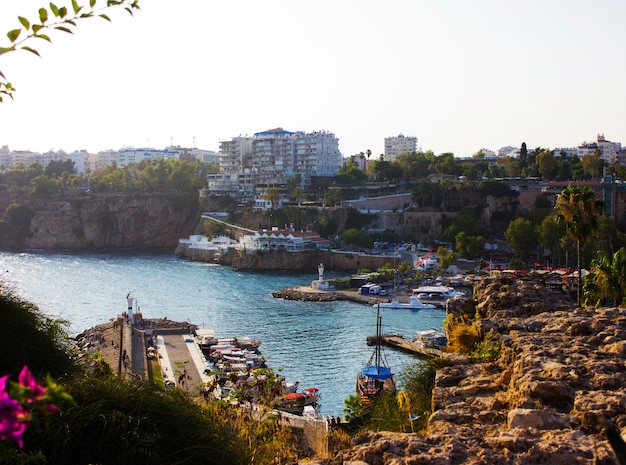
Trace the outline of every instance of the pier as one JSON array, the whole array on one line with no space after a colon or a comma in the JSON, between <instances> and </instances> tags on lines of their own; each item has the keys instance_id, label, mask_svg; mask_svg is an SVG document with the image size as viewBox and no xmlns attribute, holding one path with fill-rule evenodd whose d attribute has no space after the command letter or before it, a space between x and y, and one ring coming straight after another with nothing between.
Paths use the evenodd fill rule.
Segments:
<instances>
[{"instance_id":1,"label":"pier","mask_svg":"<svg viewBox=\"0 0 626 465\"><path fill-rule=\"evenodd\" d=\"M393 348L425 358L440 358L450 360L456 360L460 355L433 348L425 347L421 344L415 341L410 341L399 335L394 334L392 335L382 335L380 342L384 345ZM376 336L369 336L367 340L368 345L374 345L376 341Z\"/></svg>"}]
</instances>

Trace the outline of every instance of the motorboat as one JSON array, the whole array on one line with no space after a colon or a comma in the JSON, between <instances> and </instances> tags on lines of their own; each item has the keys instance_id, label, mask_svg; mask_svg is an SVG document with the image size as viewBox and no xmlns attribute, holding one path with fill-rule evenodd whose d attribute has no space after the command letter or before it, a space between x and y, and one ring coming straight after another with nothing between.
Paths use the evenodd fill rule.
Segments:
<instances>
[{"instance_id":1,"label":"motorboat","mask_svg":"<svg viewBox=\"0 0 626 465\"><path fill-rule=\"evenodd\" d=\"M442 330L417 330L416 333L416 342L421 345L425 348L432 348L441 350L446 348L448 343L448 339L446 333Z\"/></svg>"},{"instance_id":2,"label":"motorboat","mask_svg":"<svg viewBox=\"0 0 626 465\"><path fill-rule=\"evenodd\" d=\"M400 301L383 302L379 303L380 307L386 309L399 309L420 310L435 309L439 307L430 303L424 303L419 300L417 296L409 296L409 302L398 302ZM375 307L379 304L373 306Z\"/></svg>"},{"instance_id":3,"label":"motorboat","mask_svg":"<svg viewBox=\"0 0 626 465\"><path fill-rule=\"evenodd\" d=\"M422 286L413 290L412 297L415 297L420 303L427 304L432 304L438 306L445 306L448 300L456 298L463 298L466 296L462 292L456 291L453 287L445 286Z\"/></svg>"}]
</instances>

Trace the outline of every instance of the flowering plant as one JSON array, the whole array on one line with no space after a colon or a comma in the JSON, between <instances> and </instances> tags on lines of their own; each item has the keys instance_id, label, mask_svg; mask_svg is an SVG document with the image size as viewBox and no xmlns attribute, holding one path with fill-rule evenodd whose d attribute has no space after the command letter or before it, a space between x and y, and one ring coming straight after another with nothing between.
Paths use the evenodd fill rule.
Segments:
<instances>
[{"instance_id":1,"label":"flowering plant","mask_svg":"<svg viewBox=\"0 0 626 465\"><path fill-rule=\"evenodd\" d=\"M27 366L24 366L18 377L18 382L11 381L8 374L0 378L0 440L12 440L21 448L23 448L23 435L27 427L43 418L58 412L58 405L64 402L73 402L72 397L48 375L45 387L37 382Z\"/></svg>"}]
</instances>

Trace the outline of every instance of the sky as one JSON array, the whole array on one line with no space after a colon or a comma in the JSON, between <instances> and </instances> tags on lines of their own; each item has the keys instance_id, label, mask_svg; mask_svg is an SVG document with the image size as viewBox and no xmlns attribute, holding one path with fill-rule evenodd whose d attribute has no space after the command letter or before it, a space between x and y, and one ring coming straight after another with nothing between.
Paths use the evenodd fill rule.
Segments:
<instances>
[{"instance_id":1,"label":"sky","mask_svg":"<svg viewBox=\"0 0 626 465\"><path fill-rule=\"evenodd\" d=\"M620 0L392 0L388 1L356 0L140 0L141 10L132 17L119 8L110 11L111 23L94 18L80 22L73 35L51 30L52 45L42 41L29 43L40 52L41 58L24 51L0 55L0 69L18 91L0 105L0 144L15 150L86 150L94 152L108 149L179 146L219 151L219 141L280 127L290 131L329 131L336 135L344 157L370 150L375 157L384 152L384 138L400 134L417 137L419 149L468 157L483 148L493 150L526 142L528 149L573 147L604 134L607 140L626 144L626 2ZM49 3L43 0L3 0L0 22L0 48L9 45L5 33L19 25L17 15L36 20L38 8ZM70 5L70 0L55 0L57 6Z\"/></svg>"}]
</instances>

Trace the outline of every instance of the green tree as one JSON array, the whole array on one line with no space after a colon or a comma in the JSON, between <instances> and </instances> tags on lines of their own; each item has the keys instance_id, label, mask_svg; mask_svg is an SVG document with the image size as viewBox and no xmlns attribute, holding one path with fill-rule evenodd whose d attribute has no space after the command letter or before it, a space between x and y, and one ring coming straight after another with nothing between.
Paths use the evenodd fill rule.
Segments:
<instances>
[{"instance_id":1,"label":"green tree","mask_svg":"<svg viewBox=\"0 0 626 465\"><path fill-rule=\"evenodd\" d=\"M363 233L359 230L355 228L351 228L344 231L342 238L343 242L347 245L355 245L359 247L363 247L368 248L372 247L373 243L374 242L372 238Z\"/></svg>"},{"instance_id":2,"label":"green tree","mask_svg":"<svg viewBox=\"0 0 626 465\"><path fill-rule=\"evenodd\" d=\"M520 158L519 156L520 164L520 169L524 169L527 167L528 161L528 153L527 146L525 142L522 142L520 150Z\"/></svg>"},{"instance_id":3,"label":"green tree","mask_svg":"<svg viewBox=\"0 0 626 465\"><path fill-rule=\"evenodd\" d=\"M25 167L20 165L9 168L6 172L2 173L2 179L4 183L13 188L22 188L28 186L34 178L43 174L44 173L43 168L40 163L33 163Z\"/></svg>"},{"instance_id":4,"label":"green tree","mask_svg":"<svg viewBox=\"0 0 626 465\"><path fill-rule=\"evenodd\" d=\"M291 198L297 202L297 206L300 207L301 203L304 198L304 192L302 188L298 185L292 190L292 194Z\"/></svg>"},{"instance_id":5,"label":"green tree","mask_svg":"<svg viewBox=\"0 0 626 465\"><path fill-rule=\"evenodd\" d=\"M463 230L456 235L455 242L455 248L457 252L467 259L473 259L481 257L484 251L485 243L485 238L482 236L469 236Z\"/></svg>"},{"instance_id":6,"label":"green tree","mask_svg":"<svg viewBox=\"0 0 626 465\"><path fill-rule=\"evenodd\" d=\"M578 281L577 302L579 306L582 305L582 279L581 275L582 263L582 249L587 240L597 228L602 204L602 201L596 199L595 194L588 186L581 188L569 186L558 195L555 206L555 210L559 221L564 223L567 235L576 243L578 262L577 269Z\"/></svg>"},{"instance_id":7,"label":"green tree","mask_svg":"<svg viewBox=\"0 0 626 465\"><path fill-rule=\"evenodd\" d=\"M456 175L461 174L457 170L457 160L452 153L443 153L435 158L429 166L429 171L432 173L452 175Z\"/></svg>"},{"instance_id":8,"label":"green tree","mask_svg":"<svg viewBox=\"0 0 626 465\"><path fill-rule=\"evenodd\" d=\"M329 207L330 206L335 206L340 205L344 198L344 192L340 189L332 188L334 189L329 189L326 193L323 198L323 206Z\"/></svg>"},{"instance_id":9,"label":"green tree","mask_svg":"<svg viewBox=\"0 0 626 465\"><path fill-rule=\"evenodd\" d=\"M537 163L539 172L545 180L553 180L556 175L558 164L558 160L553 156L552 151L547 150L540 152L537 157L536 162Z\"/></svg>"},{"instance_id":10,"label":"green tree","mask_svg":"<svg viewBox=\"0 0 626 465\"><path fill-rule=\"evenodd\" d=\"M484 180L479 183L478 188L484 195L489 195L500 198L507 196L517 196L518 194L510 189L510 188L505 182L492 179L487 179L489 180Z\"/></svg>"},{"instance_id":11,"label":"green tree","mask_svg":"<svg viewBox=\"0 0 626 465\"><path fill-rule=\"evenodd\" d=\"M593 153L589 153L584 155L581 160L582 168L584 172L587 179L598 179L602 172L602 167L604 166L604 162L601 158L599 153L597 150Z\"/></svg>"},{"instance_id":12,"label":"green tree","mask_svg":"<svg viewBox=\"0 0 626 465\"><path fill-rule=\"evenodd\" d=\"M510 177L519 177L521 174L521 162L518 160L511 157L501 157L497 159L497 164L503 167L506 171L506 175Z\"/></svg>"},{"instance_id":13,"label":"green tree","mask_svg":"<svg viewBox=\"0 0 626 465\"><path fill-rule=\"evenodd\" d=\"M564 225L558 221L556 215L552 214L545 217L542 221L536 228L537 235L544 249L551 251L553 266L557 261L558 257L557 252L560 246L561 239L566 233Z\"/></svg>"},{"instance_id":14,"label":"green tree","mask_svg":"<svg viewBox=\"0 0 626 465\"><path fill-rule=\"evenodd\" d=\"M51 160L48 164L44 170L45 175L51 178L56 178L61 177L64 173L75 174L76 172L75 163L70 159L62 161L56 160Z\"/></svg>"},{"instance_id":15,"label":"green tree","mask_svg":"<svg viewBox=\"0 0 626 465\"><path fill-rule=\"evenodd\" d=\"M623 246L611 256L603 251L598 251L598 256L591 264L591 281L598 291L602 302L608 297L612 298L614 305L619 306L624 304L624 298L626 290L626 250Z\"/></svg>"},{"instance_id":16,"label":"green tree","mask_svg":"<svg viewBox=\"0 0 626 465\"><path fill-rule=\"evenodd\" d=\"M444 274L451 264L457 260L458 256L455 252L448 251L448 250L445 246L441 246L437 248L437 254L440 260L440 269Z\"/></svg>"},{"instance_id":17,"label":"green tree","mask_svg":"<svg viewBox=\"0 0 626 465\"><path fill-rule=\"evenodd\" d=\"M510 223L503 236L508 240L511 247L515 249L518 258L526 263L537 243L537 239L534 233L534 227L530 220L523 218L517 218Z\"/></svg>"},{"instance_id":18,"label":"green tree","mask_svg":"<svg viewBox=\"0 0 626 465\"><path fill-rule=\"evenodd\" d=\"M336 218L327 216L322 214L318 219L318 231L321 237L328 238L335 235L338 232L339 224Z\"/></svg>"},{"instance_id":19,"label":"green tree","mask_svg":"<svg viewBox=\"0 0 626 465\"><path fill-rule=\"evenodd\" d=\"M56 181L43 174L43 175L38 176L32 180L33 189L32 194L39 197L46 197L56 193L60 190Z\"/></svg>"},{"instance_id":20,"label":"green tree","mask_svg":"<svg viewBox=\"0 0 626 465\"><path fill-rule=\"evenodd\" d=\"M445 228L443 234L443 240L453 243L456 242L456 238L459 233L462 232L467 236L473 236L477 234L477 214L473 209L465 208L458 212L458 213ZM458 249L456 250L463 255L466 255Z\"/></svg>"},{"instance_id":21,"label":"green tree","mask_svg":"<svg viewBox=\"0 0 626 465\"><path fill-rule=\"evenodd\" d=\"M30 45L36 39L51 42L49 31L60 31L71 34L79 21L89 18L98 17L110 21L107 11L114 7L122 7L132 15L135 10L139 10L139 0L107 0L105 6L99 6L97 0L90 0L88 6L80 5L77 0L72 0L72 7L58 7L53 3L49 3L49 8L41 7L38 11L38 17L34 20L30 20L25 17L18 16L19 26L6 34L9 40L9 45L0 47L0 55L17 51L27 51L39 56L39 52ZM7 80L4 74L0 70L0 102L7 96L12 98L15 90L11 82Z\"/></svg>"},{"instance_id":22,"label":"green tree","mask_svg":"<svg viewBox=\"0 0 626 465\"><path fill-rule=\"evenodd\" d=\"M403 154L397 157L396 161L402 170L402 176L408 178L413 178L422 179L428 176L429 173L428 168L433 161L435 157L431 150L424 153L420 152Z\"/></svg>"}]
</instances>

